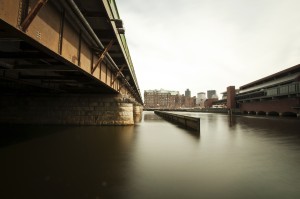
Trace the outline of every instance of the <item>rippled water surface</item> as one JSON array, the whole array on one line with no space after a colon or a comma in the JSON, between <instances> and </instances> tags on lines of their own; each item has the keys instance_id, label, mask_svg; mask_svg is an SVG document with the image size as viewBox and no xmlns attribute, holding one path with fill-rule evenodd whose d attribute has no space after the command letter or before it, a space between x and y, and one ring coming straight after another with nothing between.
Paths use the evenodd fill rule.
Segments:
<instances>
[{"instance_id":1,"label":"rippled water surface","mask_svg":"<svg viewBox=\"0 0 300 199\"><path fill-rule=\"evenodd\" d=\"M300 119L293 118L236 116L230 119L227 115L202 113L181 113L201 117L201 132L198 134L169 123L159 118L152 112L145 111L141 122L135 126L119 127L91 127L37 126L0 126L0 156L1 160L0 169L0 198L91 198L95 199L106 198L150 199L207 198L276 199L300 199Z\"/></svg>"}]
</instances>

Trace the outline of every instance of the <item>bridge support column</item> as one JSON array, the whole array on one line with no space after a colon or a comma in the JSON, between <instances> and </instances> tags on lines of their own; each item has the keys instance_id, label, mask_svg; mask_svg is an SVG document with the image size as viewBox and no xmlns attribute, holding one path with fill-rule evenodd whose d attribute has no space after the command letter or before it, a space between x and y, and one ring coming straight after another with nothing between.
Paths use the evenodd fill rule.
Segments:
<instances>
[{"instance_id":1,"label":"bridge support column","mask_svg":"<svg viewBox=\"0 0 300 199\"><path fill-rule=\"evenodd\" d=\"M135 103L133 105L133 115L135 123L136 123L140 122L142 118L143 106L139 105L141 104Z\"/></svg>"},{"instance_id":2,"label":"bridge support column","mask_svg":"<svg viewBox=\"0 0 300 199\"><path fill-rule=\"evenodd\" d=\"M58 95L42 95L20 96L0 96L0 123L13 124L56 124L79 125L134 125L134 114L136 115L140 114L140 107L136 105L132 101L123 98L119 95L115 94L107 95L84 94L80 95L62 94Z\"/></svg>"}]
</instances>

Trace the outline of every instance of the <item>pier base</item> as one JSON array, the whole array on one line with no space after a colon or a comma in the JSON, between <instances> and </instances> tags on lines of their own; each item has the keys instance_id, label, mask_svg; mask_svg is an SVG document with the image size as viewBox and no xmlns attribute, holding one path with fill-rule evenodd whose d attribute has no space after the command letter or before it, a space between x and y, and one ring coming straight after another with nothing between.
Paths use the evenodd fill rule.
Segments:
<instances>
[{"instance_id":1,"label":"pier base","mask_svg":"<svg viewBox=\"0 0 300 199\"><path fill-rule=\"evenodd\" d=\"M134 115L141 115L141 106L129 99L124 98L120 95L114 94L98 95L90 94L78 95L64 94L62 95L33 95L27 96L23 95L19 96L10 96L8 95L0 97L0 123L13 124L59 124L82 125L134 125Z\"/></svg>"}]
</instances>

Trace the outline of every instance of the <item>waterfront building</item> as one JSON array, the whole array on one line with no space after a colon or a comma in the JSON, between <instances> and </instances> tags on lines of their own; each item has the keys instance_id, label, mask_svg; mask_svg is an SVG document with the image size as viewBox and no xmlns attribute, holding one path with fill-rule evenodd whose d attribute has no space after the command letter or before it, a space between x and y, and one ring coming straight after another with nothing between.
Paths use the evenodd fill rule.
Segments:
<instances>
[{"instance_id":1,"label":"waterfront building","mask_svg":"<svg viewBox=\"0 0 300 199\"><path fill-rule=\"evenodd\" d=\"M300 118L300 64L281 71L254 81L240 87L239 94L234 97L238 106L243 113L262 115L296 115Z\"/></svg>"},{"instance_id":2,"label":"waterfront building","mask_svg":"<svg viewBox=\"0 0 300 199\"><path fill-rule=\"evenodd\" d=\"M245 114L266 115L293 116L300 117L300 64L281 71L262 78L254 81L242 86L237 90L235 86L231 86L227 87L227 91L223 93L223 99L213 102L213 105L226 104L227 109L233 109L238 108L240 112Z\"/></svg>"},{"instance_id":3,"label":"waterfront building","mask_svg":"<svg viewBox=\"0 0 300 199\"><path fill-rule=\"evenodd\" d=\"M176 103L178 100L176 96L179 95L179 91L171 91L162 89L158 90L154 89L156 90L145 90L144 93L144 104L146 109L149 108L174 108L176 107Z\"/></svg>"},{"instance_id":4,"label":"waterfront building","mask_svg":"<svg viewBox=\"0 0 300 199\"><path fill-rule=\"evenodd\" d=\"M173 91L161 89L159 90L154 89L156 90L145 90L144 93L144 108L147 109L174 109L187 108L191 108L196 106L196 97L188 97L184 95L180 95L178 91Z\"/></svg>"}]
</instances>

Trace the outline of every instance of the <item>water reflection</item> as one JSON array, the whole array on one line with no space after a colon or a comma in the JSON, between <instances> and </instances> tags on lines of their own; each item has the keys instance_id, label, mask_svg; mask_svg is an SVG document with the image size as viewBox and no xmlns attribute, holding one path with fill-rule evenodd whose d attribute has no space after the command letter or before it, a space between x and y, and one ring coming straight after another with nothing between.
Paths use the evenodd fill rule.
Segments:
<instances>
[{"instance_id":1,"label":"water reflection","mask_svg":"<svg viewBox=\"0 0 300 199\"><path fill-rule=\"evenodd\" d=\"M134 114L134 120L135 124L140 123L142 120L142 115L140 114Z\"/></svg>"},{"instance_id":2,"label":"water reflection","mask_svg":"<svg viewBox=\"0 0 300 199\"><path fill-rule=\"evenodd\" d=\"M51 126L46 126L40 125L36 126L30 125L0 125L0 148L3 147L19 143L20 142L24 142L28 140L43 138L43 137L48 136L52 134L58 133L64 129L65 129L69 128L67 127L60 126L60 129L55 128L57 127Z\"/></svg>"},{"instance_id":3,"label":"water reflection","mask_svg":"<svg viewBox=\"0 0 300 199\"><path fill-rule=\"evenodd\" d=\"M144 114L144 121L147 122L158 122L156 121L166 122L166 120L159 116L153 113L155 112L151 111L146 111ZM200 132L196 131L192 129L187 129L182 126L178 124L172 123L172 125L175 125L173 126L184 131L184 133L187 133L197 139L200 139Z\"/></svg>"},{"instance_id":4,"label":"water reflection","mask_svg":"<svg viewBox=\"0 0 300 199\"><path fill-rule=\"evenodd\" d=\"M145 111L141 123L134 126L114 127L42 126L26 126L0 127L0 132L15 133L9 138L1 139L2 145L0 152L1 162L0 166L1 174L0 183L1 187L0 198L112 198L121 199L160 198L164 199L185 198L193 199L203 198L207 199L224 198L246 199L261 198L267 199L300 198L299 183L300 185L300 151L299 120L267 117L252 117L234 116L229 119L227 115L203 113L188 113L201 119L201 138L190 134L189 130L184 129L163 120L152 112Z\"/></svg>"},{"instance_id":5,"label":"water reflection","mask_svg":"<svg viewBox=\"0 0 300 199\"><path fill-rule=\"evenodd\" d=\"M151 121L164 120L162 118L155 114L153 113L155 112L150 111L152 112L146 111L144 111L144 117L143 115L144 121L150 122Z\"/></svg>"},{"instance_id":6,"label":"water reflection","mask_svg":"<svg viewBox=\"0 0 300 199\"><path fill-rule=\"evenodd\" d=\"M0 167L1 171L5 171L1 176L0 183L4 189L0 194L0 198L106 198L126 198L126 185L130 176L130 150L134 136L134 126L116 127L62 127L58 126L49 128L56 131L56 133L28 138L6 147L0 150L1 163ZM18 133L36 132L43 134L40 127L36 128L32 126L23 132L19 128Z\"/></svg>"},{"instance_id":7,"label":"water reflection","mask_svg":"<svg viewBox=\"0 0 300 199\"><path fill-rule=\"evenodd\" d=\"M228 115L228 123L229 127L231 127L235 126L236 122L236 116L234 115Z\"/></svg>"},{"instance_id":8,"label":"water reflection","mask_svg":"<svg viewBox=\"0 0 300 199\"><path fill-rule=\"evenodd\" d=\"M269 117L254 117L249 116L245 117L239 117L237 122L240 126L240 127L246 131L250 131L251 133L255 133L256 136L261 136L265 138L271 138L275 139L280 143L286 143L291 144L289 143L295 144L300 147L300 123L299 119L295 118L291 118Z\"/></svg>"}]
</instances>

